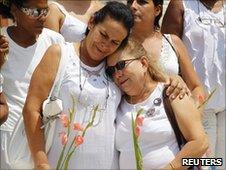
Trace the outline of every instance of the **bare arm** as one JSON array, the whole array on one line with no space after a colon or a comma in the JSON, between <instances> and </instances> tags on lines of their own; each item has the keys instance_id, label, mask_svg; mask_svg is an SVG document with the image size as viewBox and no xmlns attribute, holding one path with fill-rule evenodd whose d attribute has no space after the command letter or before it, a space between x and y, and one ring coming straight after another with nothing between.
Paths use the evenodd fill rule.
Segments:
<instances>
[{"instance_id":1,"label":"bare arm","mask_svg":"<svg viewBox=\"0 0 226 170\"><path fill-rule=\"evenodd\" d=\"M60 57L60 47L57 45L52 45L46 52L43 58L40 63L35 70L32 76L28 94L23 111L23 115L24 119L26 133L29 145L34 162L37 169L41 165L48 165L48 161L47 156L45 152L44 137L44 131L40 129L41 125L42 125L40 117L42 105L43 101L47 98L52 86L55 79L58 68Z\"/></svg>"},{"instance_id":2,"label":"bare arm","mask_svg":"<svg viewBox=\"0 0 226 170\"><path fill-rule=\"evenodd\" d=\"M0 69L3 64L4 64L5 60L5 56L9 49L8 45L9 45L7 40L5 36L1 35L0 36Z\"/></svg>"},{"instance_id":3,"label":"bare arm","mask_svg":"<svg viewBox=\"0 0 226 170\"><path fill-rule=\"evenodd\" d=\"M181 160L183 158L198 158L202 156L206 151L208 147L208 140L203 128L201 119L201 115L199 114L197 109L194 105L193 101L186 95L183 99L179 99L179 97L178 96L175 100L171 100L171 105L176 117L179 127L187 142L183 147L177 154L174 159L171 163L175 169L182 169L186 167L182 167ZM170 165L168 165L169 169Z\"/></svg>"},{"instance_id":4,"label":"bare arm","mask_svg":"<svg viewBox=\"0 0 226 170\"><path fill-rule=\"evenodd\" d=\"M65 15L61 12L57 6L58 5L52 4L49 5L50 11L50 12L44 24L45 27L55 31L58 32L60 32L61 27L63 24L65 17Z\"/></svg>"},{"instance_id":5,"label":"bare arm","mask_svg":"<svg viewBox=\"0 0 226 170\"><path fill-rule=\"evenodd\" d=\"M5 97L3 93L0 93L0 125L6 121L8 116L8 105L7 105Z\"/></svg>"},{"instance_id":6,"label":"bare arm","mask_svg":"<svg viewBox=\"0 0 226 170\"><path fill-rule=\"evenodd\" d=\"M162 33L169 34L174 34L181 38L182 38L183 30L183 17L184 11L183 7L182 0L171 0L168 6L165 14L163 18L162 25L161 29Z\"/></svg>"},{"instance_id":7,"label":"bare arm","mask_svg":"<svg viewBox=\"0 0 226 170\"><path fill-rule=\"evenodd\" d=\"M183 79L187 85L191 92L198 105L201 104L199 100L199 98L201 95L204 100L205 96L205 92L201 82L191 62L189 55L185 46L181 40L176 36L175 35L171 35L172 40L175 47L177 51L179 56L178 57L181 73Z\"/></svg>"}]
</instances>

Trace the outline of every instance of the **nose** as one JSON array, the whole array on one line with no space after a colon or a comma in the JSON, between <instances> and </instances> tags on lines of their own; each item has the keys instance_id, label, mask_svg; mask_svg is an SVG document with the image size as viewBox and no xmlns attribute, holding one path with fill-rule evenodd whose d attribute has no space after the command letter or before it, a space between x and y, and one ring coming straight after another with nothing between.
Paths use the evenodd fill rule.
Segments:
<instances>
[{"instance_id":1,"label":"nose","mask_svg":"<svg viewBox=\"0 0 226 170\"><path fill-rule=\"evenodd\" d=\"M103 42L102 40L101 46L101 50L104 52L108 52L110 48L110 42L108 40L104 40Z\"/></svg>"},{"instance_id":2,"label":"nose","mask_svg":"<svg viewBox=\"0 0 226 170\"><path fill-rule=\"evenodd\" d=\"M133 12L137 9L137 5L138 5L136 0L134 0L131 5L131 7L130 7Z\"/></svg>"},{"instance_id":3,"label":"nose","mask_svg":"<svg viewBox=\"0 0 226 170\"><path fill-rule=\"evenodd\" d=\"M122 70L116 70L114 74L113 73L113 77L116 79L120 79L118 78L122 77L123 73Z\"/></svg>"}]
</instances>

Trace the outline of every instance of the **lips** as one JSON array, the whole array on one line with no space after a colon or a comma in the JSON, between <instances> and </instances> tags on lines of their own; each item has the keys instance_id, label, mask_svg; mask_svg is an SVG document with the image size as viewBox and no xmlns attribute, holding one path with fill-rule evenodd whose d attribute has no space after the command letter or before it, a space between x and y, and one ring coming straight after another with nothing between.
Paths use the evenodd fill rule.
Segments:
<instances>
[{"instance_id":1,"label":"lips","mask_svg":"<svg viewBox=\"0 0 226 170\"><path fill-rule=\"evenodd\" d=\"M124 80L119 82L121 86L125 84L126 81L127 83L128 79L126 79Z\"/></svg>"}]
</instances>

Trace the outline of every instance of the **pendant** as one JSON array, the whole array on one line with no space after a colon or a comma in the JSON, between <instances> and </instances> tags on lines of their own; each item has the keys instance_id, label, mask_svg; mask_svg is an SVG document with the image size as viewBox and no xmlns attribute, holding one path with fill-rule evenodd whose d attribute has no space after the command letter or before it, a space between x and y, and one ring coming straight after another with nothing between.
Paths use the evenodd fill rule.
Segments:
<instances>
[{"instance_id":1,"label":"pendant","mask_svg":"<svg viewBox=\"0 0 226 170\"><path fill-rule=\"evenodd\" d=\"M160 98L156 98L155 100L154 98L153 104L156 106L160 106L162 102L162 99Z\"/></svg>"}]
</instances>

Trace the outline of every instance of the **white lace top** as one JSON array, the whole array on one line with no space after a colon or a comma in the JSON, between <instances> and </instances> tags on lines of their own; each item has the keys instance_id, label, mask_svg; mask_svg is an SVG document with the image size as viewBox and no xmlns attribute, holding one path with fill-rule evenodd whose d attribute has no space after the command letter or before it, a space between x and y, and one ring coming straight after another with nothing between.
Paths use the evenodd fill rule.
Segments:
<instances>
[{"instance_id":1,"label":"white lace top","mask_svg":"<svg viewBox=\"0 0 226 170\"><path fill-rule=\"evenodd\" d=\"M69 165L69 169L118 169L118 156L115 147L115 127L116 111L121 99L121 93L114 83L107 80L105 76L105 61L95 67L90 67L82 63L74 49L73 43L68 43L66 46L68 54L69 60L60 90L59 97L63 102L64 113L69 114L68 109L72 108L72 96L76 99L75 110L75 116L73 119L73 123L81 123L84 128L90 120L93 114L92 109L93 111L94 106L100 105L94 121L94 127L89 128L85 136L83 144L79 146L72 157ZM59 119L57 120L54 138L54 142L48 156L52 169L56 168L57 162L61 152L62 148L61 140L58 134L66 130L65 129ZM70 142L74 138L78 131L71 130Z\"/></svg>"},{"instance_id":2,"label":"white lace top","mask_svg":"<svg viewBox=\"0 0 226 170\"><path fill-rule=\"evenodd\" d=\"M201 79L205 87L208 92L212 91L216 87L217 91L207 104L206 109L213 109L220 110L225 109L225 79L226 75L225 68L226 65L225 60L226 55L225 51L225 27L220 27L213 22L218 22L225 23L224 15L225 5L218 13L214 13L207 9L201 2L197 0L193 1L183 0L184 10L184 22L183 41L187 47L189 53L192 59L192 62L196 71ZM210 24L207 25L200 22L199 17L203 19L207 19Z\"/></svg>"},{"instance_id":3,"label":"white lace top","mask_svg":"<svg viewBox=\"0 0 226 170\"><path fill-rule=\"evenodd\" d=\"M160 57L158 61L160 65L160 66L164 72L168 75L178 74L179 73L179 69L178 58L176 54L173 49L169 43L166 39L167 38L173 45L171 37L169 34L165 34L166 38L163 37L162 40L162 46L161 53Z\"/></svg>"}]
</instances>

